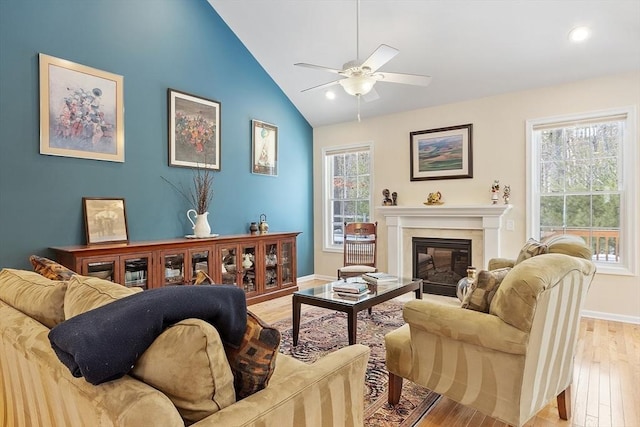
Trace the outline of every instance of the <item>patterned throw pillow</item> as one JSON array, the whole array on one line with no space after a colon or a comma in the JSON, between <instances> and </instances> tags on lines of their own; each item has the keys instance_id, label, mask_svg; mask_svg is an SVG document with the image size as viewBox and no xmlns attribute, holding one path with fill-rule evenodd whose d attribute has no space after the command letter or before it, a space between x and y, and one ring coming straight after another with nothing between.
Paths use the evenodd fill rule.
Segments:
<instances>
[{"instance_id":1,"label":"patterned throw pillow","mask_svg":"<svg viewBox=\"0 0 640 427\"><path fill-rule=\"evenodd\" d=\"M466 294L462 302L462 308L489 313L490 304L501 282L511 269L510 267L490 271L482 270L478 274L476 280L472 286L470 291Z\"/></svg>"},{"instance_id":2,"label":"patterned throw pillow","mask_svg":"<svg viewBox=\"0 0 640 427\"><path fill-rule=\"evenodd\" d=\"M281 337L279 331L263 322L248 310L247 315L247 327L242 342L238 348L225 347L226 354L233 373L237 401L265 388L274 370Z\"/></svg>"},{"instance_id":3,"label":"patterned throw pillow","mask_svg":"<svg viewBox=\"0 0 640 427\"><path fill-rule=\"evenodd\" d=\"M65 281L70 279L76 273L73 271L47 258L35 255L31 255L29 259L34 269L34 271L51 280L61 280Z\"/></svg>"},{"instance_id":4,"label":"patterned throw pillow","mask_svg":"<svg viewBox=\"0 0 640 427\"><path fill-rule=\"evenodd\" d=\"M548 246L532 238L530 238L521 250L515 264L516 265L525 260L533 257L539 255L548 253Z\"/></svg>"}]
</instances>

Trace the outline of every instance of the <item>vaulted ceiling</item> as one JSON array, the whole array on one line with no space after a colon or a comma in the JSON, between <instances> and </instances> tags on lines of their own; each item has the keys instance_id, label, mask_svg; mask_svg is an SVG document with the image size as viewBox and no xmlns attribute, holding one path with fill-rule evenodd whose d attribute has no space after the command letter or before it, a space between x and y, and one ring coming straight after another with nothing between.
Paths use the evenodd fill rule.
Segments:
<instances>
[{"instance_id":1,"label":"vaulted ceiling","mask_svg":"<svg viewBox=\"0 0 640 427\"><path fill-rule=\"evenodd\" d=\"M383 42L401 52L382 67L380 71L431 75L434 79L427 88L379 81L375 86L379 99L361 103L361 117L366 118L510 92L559 84L596 77L640 70L640 0L362 0L360 4L359 39L360 60L364 60ZM340 69L344 63L356 59L356 0L207 0L267 72L314 127L356 120L357 102L338 85L331 87L337 96L332 100L326 99L325 90L301 92L307 88L335 80L336 74L292 65L302 62ZM588 26L591 31L590 37L582 43L571 43L568 32L576 26Z\"/></svg>"}]
</instances>

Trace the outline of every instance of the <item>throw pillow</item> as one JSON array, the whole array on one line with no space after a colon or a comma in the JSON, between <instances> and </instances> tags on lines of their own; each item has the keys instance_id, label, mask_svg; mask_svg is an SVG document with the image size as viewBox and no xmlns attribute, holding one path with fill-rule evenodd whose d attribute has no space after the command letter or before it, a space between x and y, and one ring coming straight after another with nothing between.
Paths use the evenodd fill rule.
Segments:
<instances>
[{"instance_id":1,"label":"throw pillow","mask_svg":"<svg viewBox=\"0 0 640 427\"><path fill-rule=\"evenodd\" d=\"M55 326L65 320L64 305L64 300L68 282L51 280L34 272L4 268L0 273L0 299L6 303L50 328Z\"/></svg>"},{"instance_id":2,"label":"throw pillow","mask_svg":"<svg viewBox=\"0 0 640 427\"><path fill-rule=\"evenodd\" d=\"M478 274L469 292L467 292L462 302L462 308L470 309L487 313L489 313L491 302L503 279L509 272L512 268L509 267L490 271L481 270Z\"/></svg>"},{"instance_id":3,"label":"throw pillow","mask_svg":"<svg viewBox=\"0 0 640 427\"><path fill-rule=\"evenodd\" d=\"M535 256L548 253L548 246L532 238L530 238L521 250L517 259L516 260L515 265L526 260Z\"/></svg>"},{"instance_id":4,"label":"throw pillow","mask_svg":"<svg viewBox=\"0 0 640 427\"><path fill-rule=\"evenodd\" d=\"M207 284L210 285L215 284L213 279L205 272L201 270L197 270L195 278L193 280L193 284L196 285L203 285Z\"/></svg>"},{"instance_id":5,"label":"throw pillow","mask_svg":"<svg viewBox=\"0 0 640 427\"><path fill-rule=\"evenodd\" d=\"M35 271L43 276L52 280L68 280L76 273L54 261L47 258L35 255L31 255L29 259Z\"/></svg>"},{"instance_id":6,"label":"throw pillow","mask_svg":"<svg viewBox=\"0 0 640 427\"><path fill-rule=\"evenodd\" d=\"M162 332L136 362L130 375L162 391L172 401L184 419L190 422L196 422L230 405L235 403L234 378L226 358L223 345L217 330L211 324L199 319L186 319L171 326Z\"/></svg>"},{"instance_id":7,"label":"throw pillow","mask_svg":"<svg viewBox=\"0 0 640 427\"><path fill-rule=\"evenodd\" d=\"M236 393L236 399L240 400L256 392L265 388L273 373L281 337L279 331L265 323L248 310L247 315L247 328L241 344L238 348L225 347L226 353L234 378L234 385Z\"/></svg>"},{"instance_id":8,"label":"throw pillow","mask_svg":"<svg viewBox=\"0 0 640 427\"><path fill-rule=\"evenodd\" d=\"M64 300L64 310L65 318L69 319L90 310L97 308L121 298L134 294L138 292L142 292L142 288L136 287L129 288L122 285L98 278L78 275L74 275L68 282L68 288Z\"/></svg>"}]
</instances>

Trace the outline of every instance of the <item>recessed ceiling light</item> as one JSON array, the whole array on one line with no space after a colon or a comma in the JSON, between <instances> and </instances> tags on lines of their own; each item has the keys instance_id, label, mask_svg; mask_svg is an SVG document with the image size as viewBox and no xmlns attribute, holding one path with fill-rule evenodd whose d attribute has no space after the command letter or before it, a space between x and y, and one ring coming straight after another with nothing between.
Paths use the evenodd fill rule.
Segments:
<instances>
[{"instance_id":1,"label":"recessed ceiling light","mask_svg":"<svg viewBox=\"0 0 640 427\"><path fill-rule=\"evenodd\" d=\"M581 26L575 28L570 31L569 36L570 40L574 42L581 42L585 40L589 37L590 33L589 27Z\"/></svg>"},{"instance_id":2,"label":"recessed ceiling light","mask_svg":"<svg viewBox=\"0 0 640 427\"><path fill-rule=\"evenodd\" d=\"M330 90L328 91L326 91L325 94L326 98L331 100L335 99L336 96L334 92Z\"/></svg>"}]
</instances>

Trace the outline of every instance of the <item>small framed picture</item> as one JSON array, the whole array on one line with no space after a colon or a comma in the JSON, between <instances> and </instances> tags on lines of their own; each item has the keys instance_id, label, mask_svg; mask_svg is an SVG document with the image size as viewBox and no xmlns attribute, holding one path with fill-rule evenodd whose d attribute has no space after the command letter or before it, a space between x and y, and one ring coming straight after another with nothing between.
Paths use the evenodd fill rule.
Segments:
<instances>
[{"instance_id":1,"label":"small framed picture","mask_svg":"<svg viewBox=\"0 0 640 427\"><path fill-rule=\"evenodd\" d=\"M182 92L172 89L168 89L169 157L169 166L175 166L221 170L220 157L221 103L217 101Z\"/></svg>"},{"instance_id":2,"label":"small framed picture","mask_svg":"<svg viewBox=\"0 0 640 427\"><path fill-rule=\"evenodd\" d=\"M278 130L277 126L258 120L252 120L252 173L273 176L278 176Z\"/></svg>"},{"instance_id":3,"label":"small framed picture","mask_svg":"<svg viewBox=\"0 0 640 427\"><path fill-rule=\"evenodd\" d=\"M128 243L128 232L125 207L125 202L123 198L97 198L83 197L83 209L87 242L88 245L110 243Z\"/></svg>"},{"instance_id":4,"label":"small framed picture","mask_svg":"<svg viewBox=\"0 0 640 427\"><path fill-rule=\"evenodd\" d=\"M410 132L410 161L411 181L468 178L473 178L472 139L472 124L462 125L435 129Z\"/></svg>"},{"instance_id":5,"label":"small framed picture","mask_svg":"<svg viewBox=\"0 0 640 427\"><path fill-rule=\"evenodd\" d=\"M40 53L39 57L40 101L40 154L119 162L124 162L124 117L123 94L123 77L118 75Z\"/></svg>"}]
</instances>

